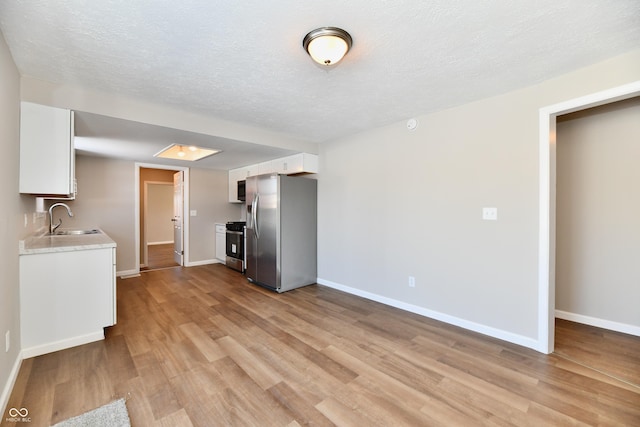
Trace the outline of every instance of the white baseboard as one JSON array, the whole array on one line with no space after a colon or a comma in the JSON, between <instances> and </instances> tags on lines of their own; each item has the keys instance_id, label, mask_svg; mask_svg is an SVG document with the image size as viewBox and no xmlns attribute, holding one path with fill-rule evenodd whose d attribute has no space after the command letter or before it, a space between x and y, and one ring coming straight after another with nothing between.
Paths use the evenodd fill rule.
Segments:
<instances>
[{"instance_id":1,"label":"white baseboard","mask_svg":"<svg viewBox=\"0 0 640 427\"><path fill-rule=\"evenodd\" d=\"M29 358L77 346L104 339L104 331L102 328L101 330L88 334L67 339L27 348L22 350L22 355L23 359Z\"/></svg>"},{"instance_id":2,"label":"white baseboard","mask_svg":"<svg viewBox=\"0 0 640 427\"><path fill-rule=\"evenodd\" d=\"M318 278L317 283L322 285L371 300L410 312L476 332L539 351L539 342L535 339L477 323L442 313L404 302L346 286L326 280Z\"/></svg>"},{"instance_id":3,"label":"white baseboard","mask_svg":"<svg viewBox=\"0 0 640 427\"><path fill-rule=\"evenodd\" d=\"M148 242L147 245L150 246L157 245L172 244L175 242L173 241L161 241L157 242Z\"/></svg>"},{"instance_id":4,"label":"white baseboard","mask_svg":"<svg viewBox=\"0 0 640 427\"><path fill-rule=\"evenodd\" d=\"M640 336L640 326L626 324L618 322L593 317L564 311L560 310L556 310L554 315L558 318L601 328L636 336Z\"/></svg>"},{"instance_id":5,"label":"white baseboard","mask_svg":"<svg viewBox=\"0 0 640 427\"><path fill-rule=\"evenodd\" d=\"M217 259L210 259L208 260L195 261L191 262L185 263L185 267L190 267L206 265L211 264L221 263L221 261Z\"/></svg>"},{"instance_id":6,"label":"white baseboard","mask_svg":"<svg viewBox=\"0 0 640 427\"><path fill-rule=\"evenodd\" d=\"M21 365L23 358L21 351L17 357L9 376L0 396L0 416L4 417L5 412L9 399L17 378ZM0 417L0 424L2 420Z\"/></svg>"},{"instance_id":7,"label":"white baseboard","mask_svg":"<svg viewBox=\"0 0 640 427\"><path fill-rule=\"evenodd\" d=\"M116 272L116 276L124 279L132 277L136 277L140 276L140 274L139 270L131 269L133 270L128 270L120 271Z\"/></svg>"}]
</instances>

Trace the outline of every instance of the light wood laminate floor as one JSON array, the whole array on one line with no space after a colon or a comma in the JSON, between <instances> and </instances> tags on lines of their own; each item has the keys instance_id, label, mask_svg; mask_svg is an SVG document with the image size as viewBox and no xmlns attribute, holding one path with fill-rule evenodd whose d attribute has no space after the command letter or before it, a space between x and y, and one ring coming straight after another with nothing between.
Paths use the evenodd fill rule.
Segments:
<instances>
[{"instance_id":1,"label":"light wood laminate floor","mask_svg":"<svg viewBox=\"0 0 640 427\"><path fill-rule=\"evenodd\" d=\"M324 287L313 285L279 295L248 283L245 277L219 264L196 267L159 270L143 273L141 277L118 281L118 324L108 330L106 340L23 361L8 407L28 408L32 427L49 425L103 405L116 398L125 397L133 426L333 426L470 426L477 425L504 426L590 425L627 426L640 425L640 388L558 355L546 355ZM637 374L640 339L625 340L630 358L620 365ZM604 360L617 350L614 341L599 353Z\"/></svg>"},{"instance_id":2,"label":"light wood laminate floor","mask_svg":"<svg viewBox=\"0 0 640 427\"><path fill-rule=\"evenodd\" d=\"M168 244L148 245L147 267L140 269L144 271L180 266L174 261L174 246L173 242Z\"/></svg>"}]
</instances>

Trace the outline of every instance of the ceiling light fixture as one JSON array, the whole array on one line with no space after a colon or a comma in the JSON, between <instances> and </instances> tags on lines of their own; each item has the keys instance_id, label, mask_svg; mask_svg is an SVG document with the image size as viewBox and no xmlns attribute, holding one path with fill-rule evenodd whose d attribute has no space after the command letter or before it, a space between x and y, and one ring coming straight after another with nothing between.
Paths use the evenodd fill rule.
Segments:
<instances>
[{"instance_id":1,"label":"ceiling light fixture","mask_svg":"<svg viewBox=\"0 0 640 427\"><path fill-rule=\"evenodd\" d=\"M190 146L186 146L178 144L172 144L154 155L154 157L159 157L178 160L196 161L221 152L221 150L212 149L199 147L191 145Z\"/></svg>"},{"instance_id":2,"label":"ceiling light fixture","mask_svg":"<svg viewBox=\"0 0 640 427\"><path fill-rule=\"evenodd\" d=\"M337 64L346 54L350 49L352 45L352 37L344 30L334 27L321 27L310 32L303 38L303 47L315 62L323 66L332 66Z\"/></svg>"}]
</instances>

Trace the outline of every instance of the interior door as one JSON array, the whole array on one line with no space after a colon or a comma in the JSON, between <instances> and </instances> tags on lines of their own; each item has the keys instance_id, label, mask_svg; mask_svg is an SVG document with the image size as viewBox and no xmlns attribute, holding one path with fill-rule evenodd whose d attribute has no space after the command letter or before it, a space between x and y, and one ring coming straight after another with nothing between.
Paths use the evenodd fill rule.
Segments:
<instances>
[{"instance_id":1,"label":"interior door","mask_svg":"<svg viewBox=\"0 0 640 427\"><path fill-rule=\"evenodd\" d=\"M174 190L173 205L174 215L172 220L174 227L174 261L182 266L184 253L183 246L184 239L183 230L183 207L184 203L183 190L183 171L178 171L173 176L173 184Z\"/></svg>"}]
</instances>

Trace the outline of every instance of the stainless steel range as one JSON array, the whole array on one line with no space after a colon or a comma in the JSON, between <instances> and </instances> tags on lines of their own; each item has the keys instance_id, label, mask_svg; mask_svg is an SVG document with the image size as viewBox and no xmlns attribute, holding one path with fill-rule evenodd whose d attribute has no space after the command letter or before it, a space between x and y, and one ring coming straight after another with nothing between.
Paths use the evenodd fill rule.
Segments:
<instances>
[{"instance_id":1,"label":"stainless steel range","mask_svg":"<svg viewBox=\"0 0 640 427\"><path fill-rule=\"evenodd\" d=\"M244 272L245 268L245 230L246 222L242 221L226 222L226 266L235 270L242 272Z\"/></svg>"}]
</instances>

